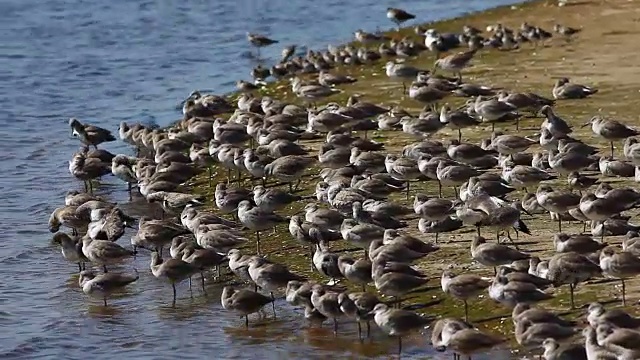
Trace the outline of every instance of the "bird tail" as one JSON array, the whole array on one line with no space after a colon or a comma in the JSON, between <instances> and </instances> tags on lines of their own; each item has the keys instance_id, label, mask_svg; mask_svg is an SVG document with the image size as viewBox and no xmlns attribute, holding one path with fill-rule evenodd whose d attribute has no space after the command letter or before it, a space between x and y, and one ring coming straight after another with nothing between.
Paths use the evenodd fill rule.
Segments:
<instances>
[{"instance_id":1,"label":"bird tail","mask_svg":"<svg viewBox=\"0 0 640 360\"><path fill-rule=\"evenodd\" d=\"M531 235L531 233L527 225L521 219L517 219L519 220L515 223L514 222L513 228L518 231L522 232L528 235Z\"/></svg>"}]
</instances>

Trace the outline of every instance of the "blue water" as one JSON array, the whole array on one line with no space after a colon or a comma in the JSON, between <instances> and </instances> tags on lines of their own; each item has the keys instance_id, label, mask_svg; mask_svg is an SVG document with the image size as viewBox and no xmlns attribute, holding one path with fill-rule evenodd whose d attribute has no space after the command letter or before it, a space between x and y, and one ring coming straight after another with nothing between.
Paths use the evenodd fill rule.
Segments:
<instances>
[{"instance_id":1,"label":"blue water","mask_svg":"<svg viewBox=\"0 0 640 360\"><path fill-rule=\"evenodd\" d=\"M115 130L120 121L165 125L181 117L175 105L194 89L207 89L222 93L231 91L236 79L248 79L253 64L245 37L245 31L264 33L286 44L298 44L314 48L349 41L354 30L360 28L371 31L392 26L385 16L387 6L402 7L416 14L421 21L428 21L513 2L512 0L470 1L417 0L381 2L375 0L327 1L240 0L236 1L165 1L1 0L0 7L0 233L0 358L109 359L120 354L133 358L298 358L388 356L396 344L377 334L371 342L359 343L350 323L336 340L330 331L306 329L299 314L281 304L280 320L245 330L240 319L222 311L217 294L189 299L188 290L181 286L177 309L169 308L171 290L148 274L146 257L135 262L142 278L108 309L80 293L73 265L65 262L50 241L46 223L51 210L62 204L65 191L82 187L69 175L66 163L79 144L68 135L67 119L71 116ZM127 201L121 184L111 179L100 191L116 201ZM419 339L407 344L405 356L425 357L427 340ZM272 46L261 53L272 64L279 56L281 46ZM114 152L130 152L122 143L112 143L105 147Z\"/></svg>"}]
</instances>

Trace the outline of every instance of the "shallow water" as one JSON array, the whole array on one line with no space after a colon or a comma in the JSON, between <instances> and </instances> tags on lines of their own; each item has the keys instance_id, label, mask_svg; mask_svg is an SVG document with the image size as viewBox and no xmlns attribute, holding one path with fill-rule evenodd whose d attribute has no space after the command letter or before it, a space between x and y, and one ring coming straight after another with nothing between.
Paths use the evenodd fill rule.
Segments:
<instances>
[{"instance_id":1,"label":"shallow water","mask_svg":"<svg viewBox=\"0 0 640 360\"><path fill-rule=\"evenodd\" d=\"M268 34L286 44L303 44L313 48L350 40L353 29L373 30L391 26L385 16L386 6L402 6L427 21L512 2L512 0L472 1L412 0L388 3L371 0L327 1L240 0L215 2L198 0L176 2L160 1L4 0L0 2L0 131L0 232L2 239L0 254L0 358L112 358L120 354L138 358L256 358L387 357L395 351L396 343L374 330L372 339L359 343L354 324L342 325L337 339L329 329L307 329L300 313L278 300L278 320L252 321L252 327L246 330L242 320L220 309L218 288L210 286L206 298L195 286L193 299L185 285L180 286L177 306L171 309L171 289L150 276L147 255L121 268L122 272L140 268L141 278L107 308L83 295L77 285L76 265L65 263L55 246L51 245L46 223L51 210L63 203L64 192L83 187L68 174L67 161L78 148L77 141L70 138L67 121L71 116L115 130L120 121L166 125L180 117L175 105L193 89L211 89L221 93L231 91L236 78L248 79L252 63L245 37L246 30ZM432 356L424 337L405 340L404 358ZM125 186L112 179L105 179L98 192L118 202L126 202ZM139 201L126 206L129 212L140 215L147 208ZM112 143L104 147L113 152L131 152L123 143ZM281 48L276 46L263 50L263 57L277 59ZM496 358L509 358L508 352L499 352Z\"/></svg>"}]
</instances>

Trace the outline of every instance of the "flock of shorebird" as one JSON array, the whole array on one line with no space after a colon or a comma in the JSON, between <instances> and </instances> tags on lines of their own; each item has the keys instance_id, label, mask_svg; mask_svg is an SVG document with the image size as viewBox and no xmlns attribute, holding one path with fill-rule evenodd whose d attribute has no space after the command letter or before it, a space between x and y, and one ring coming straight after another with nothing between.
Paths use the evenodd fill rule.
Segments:
<instances>
[{"instance_id":1,"label":"flock of shorebird","mask_svg":"<svg viewBox=\"0 0 640 360\"><path fill-rule=\"evenodd\" d=\"M386 334L397 337L402 352L402 337L430 326L433 348L466 356L502 344L507 340L472 327L467 303L483 293L512 310L516 341L531 350L542 345L545 359L640 359L640 320L619 309L607 310L596 302L589 306L583 344L569 342L579 331L576 323L531 304L553 298L550 288L569 284L573 310L575 286L597 277L619 279L622 285L622 303L626 303L625 280L640 273L640 227L630 224L624 212L640 206L640 192L626 187L616 188L584 171L600 172L605 177L639 177L640 145L634 137L640 132L620 122L595 116L588 123L594 134L612 143L610 154L571 136L574 128L554 111L556 100L588 98L598 90L561 79L552 87L552 99L529 92L508 92L462 81L462 71L482 48L515 49L526 43L543 43L552 33L524 22L518 31L499 25L488 27L489 36L469 25L460 34L440 33L433 29L415 28L424 38L424 46L407 37L400 41L358 30L355 39L366 46L345 46L295 57L295 47L284 48L282 61L270 70L254 69L256 79L290 76L293 93L309 104L343 91L335 86L357 82L355 78L331 72L336 66L374 62L381 58L414 56L427 49L438 54L467 45L470 49L439 58L433 66L457 74L453 79L390 60L385 67L388 78L411 82L407 96L426 105L418 117L396 107L388 108L351 97L345 106L334 103L321 107L307 107L255 95L256 83L238 82L242 93L234 105L225 97L194 91L183 103L184 118L166 130L120 123L118 138L136 148L137 156L115 155L97 148L100 143L117 140L108 130L71 119L68 125L85 146L68 162L71 175L85 182L85 192L70 191L49 219L49 227L67 260L78 264L80 286L85 293L103 299L105 307L110 295L138 279L139 274L110 273L108 268L127 261L144 249L151 251L150 273L172 285L174 305L177 284L200 274L204 294L210 270L218 281L223 264L250 288L226 285L222 292L222 306L243 316L248 327L250 314L266 315L262 308L271 302L275 318L275 295L284 292L287 303L304 308L304 317L315 325L331 319L337 333L340 319L353 319L359 327L372 321ZM450 267L442 269L441 286L443 292L464 303L464 319L426 317L401 307L403 298L426 285L429 279L412 263L442 250L437 244L439 235L472 225L476 232L469 251L473 261L495 270L492 278ZM262 255L261 233L274 229L286 222L291 236L309 250L310 266L330 282L315 283ZM162 207L160 219L130 217L116 204L92 193L94 180L110 173L127 184L130 198L134 184L145 199ZM546 261L500 241L503 233L511 240L510 232L531 234L525 222L533 216L548 213L559 226L552 243L557 253ZM544 116L537 138L494 132L479 145L463 142L462 129L518 120L524 111ZM375 129L406 132L420 139L398 155L380 152L386 145L366 138L367 131ZM214 200L217 213L203 209L208 198L190 193L187 183L196 176L212 187L213 169L226 169L227 179L215 185ZM417 193L412 206L388 200L391 194L404 192L410 200L410 183L438 182L440 192L429 195ZM297 189L304 178L316 174L315 167L321 167L314 195L299 195ZM463 108L437 107L437 102L447 96L472 97ZM433 243L400 231L417 217L419 232L434 235ZM459 133L448 145L428 137L447 127ZM399 9L388 9L387 17L399 25L416 17ZM563 220L584 222L583 232L575 235L562 232ZM131 238L132 250L115 242L137 222L137 232ZM329 244L340 241L365 252L333 253ZM306 202L303 213L285 217L278 212L297 202ZM278 42L257 34L248 34L249 42L259 48ZM605 236L626 235L622 249L604 242ZM580 30L556 25L554 31L568 39ZM250 254L245 229L255 233L256 254ZM623 157L614 158L614 143L624 141ZM522 200L507 200L507 196L520 188L525 190ZM323 137L316 158L303 143L316 146ZM319 81L304 81L299 75L317 73ZM567 179L569 191L561 188L550 180ZM493 243L481 235L487 228L497 236ZM443 187L453 187L454 199L443 197ZM371 283L382 296L394 298L382 300L371 291ZM63 227L71 229L71 234L58 231ZM532 147L541 149L535 153L525 152ZM364 131L365 137L355 136L356 131ZM224 121L221 114L234 113ZM85 267L90 263L103 271ZM381 44L376 51L369 44Z\"/></svg>"}]
</instances>

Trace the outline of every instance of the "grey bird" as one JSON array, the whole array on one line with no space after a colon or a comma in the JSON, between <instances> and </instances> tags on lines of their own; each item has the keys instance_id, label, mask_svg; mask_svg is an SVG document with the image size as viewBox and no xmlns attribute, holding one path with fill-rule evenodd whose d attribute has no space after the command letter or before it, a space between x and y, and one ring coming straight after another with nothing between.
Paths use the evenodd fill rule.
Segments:
<instances>
[{"instance_id":1,"label":"grey bird","mask_svg":"<svg viewBox=\"0 0 640 360\"><path fill-rule=\"evenodd\" d=\"M552 94L555 99L580 99L585 98L598 92L598 90L588 86L572 83L570 83L568 78L561 78L556 81L554 86L552 90Z\"/></svg>"}]
</instances>

